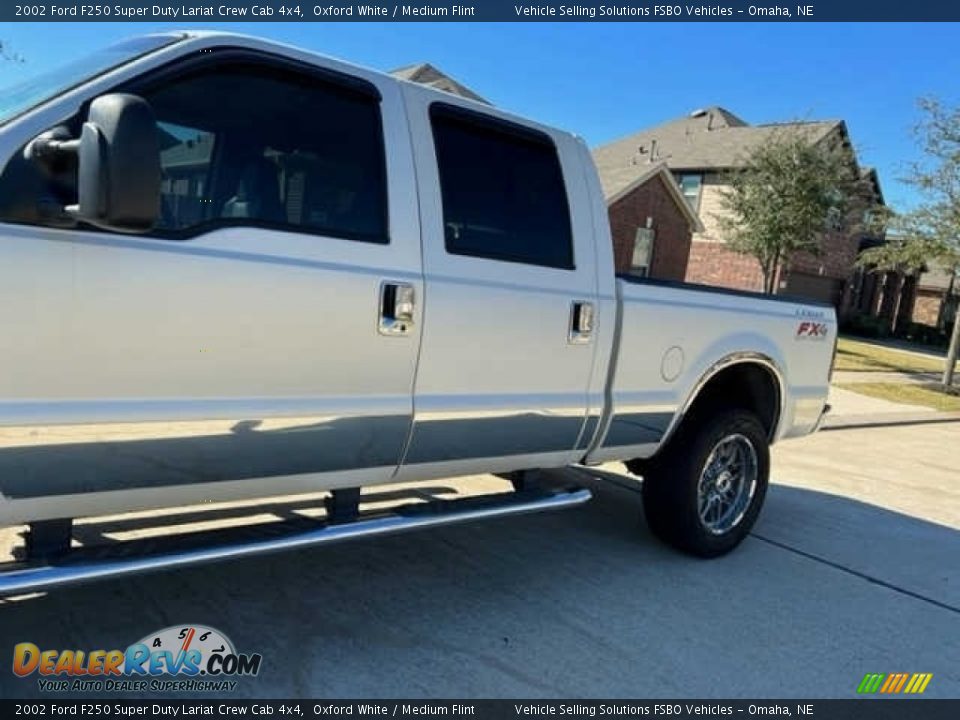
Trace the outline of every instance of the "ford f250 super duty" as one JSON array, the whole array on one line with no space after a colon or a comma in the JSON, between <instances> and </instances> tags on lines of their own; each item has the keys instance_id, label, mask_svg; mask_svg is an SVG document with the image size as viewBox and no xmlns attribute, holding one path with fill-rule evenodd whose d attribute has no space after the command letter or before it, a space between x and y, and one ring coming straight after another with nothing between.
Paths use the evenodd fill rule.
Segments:
<instances>
[{"instance_id":1,"label":"ford f250 super duty","mask_svg":"<svg viewBox=\"0 0 960 720\"><path fill-rule=\"evenodd\" d=\"M833 308L796 300L615 275L607 210L588 147L575 136L482 104L294 48L245 37L206 32L137 37L0 95L0 526L26 526L24 557L0 575L0 593L13 593L86 580L446 523L578 504L591 496L584 488L546 489L533 482L534 470L620 460L641 477L645 517L654 534L688 553L714 557L736 547L754 523L768 487L770 443L814 432L824 415L836 333ZM71 523L78 518L146 509L330 491L325 519L287 533L149 555L86 556L70 549ZM489 472L513 479L514 492L373 516L359 511L360 487Z\"/></svg>"}]
</instances>

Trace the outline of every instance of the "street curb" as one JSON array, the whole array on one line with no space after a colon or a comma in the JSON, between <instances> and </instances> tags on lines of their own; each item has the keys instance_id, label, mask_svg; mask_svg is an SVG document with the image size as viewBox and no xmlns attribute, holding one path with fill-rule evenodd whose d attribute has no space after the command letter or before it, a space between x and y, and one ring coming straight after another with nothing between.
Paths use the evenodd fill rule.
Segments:
<instances>
[{"instance_id":1,"label":"street curb","mask_svg":"<svg viewBox=\"0 0 960 720\"><path fill-rule=\"evenodd\" d=\"M853 429L861 429L875 427L882 427L960 422L960 412L930 412L928 413L885 413L881 415L869 414L845 415L826 418L821 431Z\"/></svg>"}]
</instances>

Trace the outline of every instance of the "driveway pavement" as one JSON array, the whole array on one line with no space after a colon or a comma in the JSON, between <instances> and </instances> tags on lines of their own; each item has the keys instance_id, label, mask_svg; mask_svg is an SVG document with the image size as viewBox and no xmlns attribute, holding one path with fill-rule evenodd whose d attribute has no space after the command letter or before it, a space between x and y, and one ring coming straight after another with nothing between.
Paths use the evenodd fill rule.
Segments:
<instances>
[{"instance_id":1,"label":"driveway pavement","mask_svg":"<svg viewBox=\"0 0 960 720\"><path fill-rule=\"evenodd\" d=\"M636 479L609 469L551 472L552 480L583 482L594 490L596 500L577 510L469 525L100 584L0 603L0 655L25 639L47 648L121 648L155 630L178 623L205 623L226 632L241 651L264 653L261 675L238 686L235 696L418 697L851 697L866 672L933 672L927 697L960 697L960 423L826 432L776 448L773 485L760 523L738 551L717 561L701 561L681 556L655 542L641 520ZM36 684L0 669L0 697L38 696ZM493 483L487 476L466 480L467 488ZM252 514L271 510L261 503Z\"/></svg>"}]
</instances>

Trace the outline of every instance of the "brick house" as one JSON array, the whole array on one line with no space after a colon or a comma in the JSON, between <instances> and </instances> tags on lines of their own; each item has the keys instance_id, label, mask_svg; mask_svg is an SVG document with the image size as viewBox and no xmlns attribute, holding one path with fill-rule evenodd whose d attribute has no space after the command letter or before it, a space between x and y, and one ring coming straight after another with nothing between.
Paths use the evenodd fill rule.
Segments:
<instances>
[{"instance_id":1,"label":"brick house","mask_svg":"<svg viewBox=\"0 0 960 720\"><path fill-rule=\"evenodd\" d=\"M922 272L909 274L901 271L879 272L869 268L857 270L853 280L851 306L856 315L867 318L876 318L886 333L899 334L910 331L910 324L924 325L942 331L949 331L960 303L960 279L948 268L936 263L930 263ZM861 250L877 246L885 240L867 239L861 243Z\"/></svg>"},{"instance_id":2,"label":"brick house","mask_svg":"<svg viewBox=\"0 0 960 720\"><path fill-rule=\"evenodd\" d=\"M617 272L679 281L683 281L686 276L693 232L700 232L704 229L696 214L685 200L666 165L660 162L649 167L630 184L614 193L604 187L614 248L615 268Z\"/></svg>"},{"instance_id":3,"label":"brick house","mask_svg":"<svg viewBox=\"0 0 960 720\"><path fill-rule=\"evenodd\" d=\"M910 318L913 322L942 329L951 328L960 303L960 282L955 274L948 269L932 263L929 268L916 279L916 287Z\"/></svg>"},{"instance_id":4,"label":"brick house","mask_svg":"<svg viewBox=\"0 0 960 720\"><path fill-rule=\"evenodd\" d=\"M632 184L652 165L664 164L669 168L686 202L697 215L702 228L694 232L685 277L687 281L740 289L761 290L763 286L760 265L752 256L736 253L727 247L716 216L724 213L720 203L727 172L741 167L748 152L784 132L800 133L812 143L835 142L851 147L846 127L842 121L827 121L750 125L729 111L719 107L711 107L634 134L595 149L593 153L606 193L613 195ZM779 291L832 302L843 313L849 310L856 258L862 238L859 234L830 231L824 234L820 255L800 254L794 257L788 266L780 269L777 285ZM876 173L865 168L862 173L877 201L882 203L882 195Z\"/></svg>"}]
</instances>

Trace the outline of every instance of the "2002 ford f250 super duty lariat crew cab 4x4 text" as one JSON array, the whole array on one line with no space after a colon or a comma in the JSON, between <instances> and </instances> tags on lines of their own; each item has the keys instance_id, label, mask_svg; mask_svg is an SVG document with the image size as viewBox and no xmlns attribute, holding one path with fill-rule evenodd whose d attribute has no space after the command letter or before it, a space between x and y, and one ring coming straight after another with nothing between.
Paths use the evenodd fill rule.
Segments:
<instances>
[{"instance_id":1,"label":"2002 ford f250 super duty lariat crew cab 4x4 text","mask_svg":"<svg viewBox=\"0 0 960 720\"><path fill-rule=\"evenodd\" d=\"M837 323L832 308L794 300L615 276L606 206L590 154L582 139L488 106L300 50L238 35L186 33L138 37L19 87L0 98L0 524L28 526L24 561L0 575L2 594L145 570L584 502L587 490L547 491L528 482L534 469L622 460L643 479L644 515L655 534L685 551L708 557L731 550L749 531L765 498L771 442L814 432L824 413ZM72 519L135 510L331 490L328 519L287 534L155 555L88 558L67 552ZM383 515L357 514L359 487L476 473L503 474L514 480L516 492Z\"/></svg>"}]
</instances>

